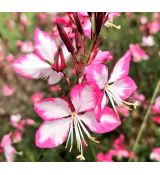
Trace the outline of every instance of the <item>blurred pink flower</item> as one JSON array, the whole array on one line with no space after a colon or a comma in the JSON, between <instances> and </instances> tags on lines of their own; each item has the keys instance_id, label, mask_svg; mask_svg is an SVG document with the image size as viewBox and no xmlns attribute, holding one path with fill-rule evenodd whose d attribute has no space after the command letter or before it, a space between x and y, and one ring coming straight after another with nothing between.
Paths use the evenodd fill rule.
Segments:
<instances>
[{"instance_id":1,"label":"blurred pink flower","mask_svg":"<svg viewBox=\"0 0 160 175\"><path fill-rule=\"evenodd\" d=\"M158 124L160 124L160 115L159 116L155 116L152 118L152 122L153 121Z\"/></svg>"},{"instance_id":2,"label":"blurred pink flower","mask_svg":"<svg viewBox=\"0 0 160 175\"><path fill-rule=\"evenodd\" d=\"M124 144L124 140L125 138L123 134L119 134L121 135L116 139L115 140L113 144L113 149L110 149L106 154L100 153L97 154L97 161L106 162L112 162L114 157L115 157L119 160L123 158L127 158L132 157L132 158L134 157L134 153L127 150L126 146Z\"/></svg>"},{"instance_id":3,"label":"blurred pink flower","mask_svg":"<svg viewBox=\"0 0 160 175\"><path fill-rule=\"evenodd\" d=\"M10 117L10 124L17 129L21 131L23 131L25 127L25 126L30 125L31 126L35 124L34 120L30 119L22 119L22 116L19 114L12 114Z\"/></svg>"},{"instance_id":4,"label":"blurred pink flower","mask_svg":"<svg viewBox=\"0 0 160 175\"><path fill-rule=\"evenodd\" d=\"M153 149L150 155L150 159L154 161L159 161L160 163L160 147L157 147Z\"/></svg>"},{"instance_id":5,"label":"blurred pink flower","mask_svg":"<svg viewBox=\"0 0 160 175\"><path fill-rule=\"evenodd\" d=\"M152 113L155 115L151 118L153 119L151 120L158 124L160 124L160 96L158 96L155 101L154 105L152 107Z\"/></svg>"},{"instance_id":6,"label":"blurred pink flower","mask_svg":"<svg viewBox=\"0 0 160 175\"><path fill-rule=\"evenodd\" d=\"M32 103L33 102L34 103L40 100L44 97L44 94L41 92L37 92L35 93L31 96Z\"/></svg>"},{"instance_id":7,"label":"blurred pink flower","mask_svg":"<svg viewBox=\"0 0 160 175\"><path fill-rule=\"evenodd\" d=\"M147 36L143 36L142 38L142 42L141 44L142 46L146 46L150 47L155 45L154 37L151 35Z\"/></svg>"},{"instance_id":8,"label":"blurred pink flower","mask_svg":"<svg viewBox=\"0 0 160 175\"><path fill-rule=\"evenodd\" d=\"M50 86L50 91L52 92L56 92L61 90L61 89L60 85L52 85L54 86Z\"/></svg>"},{"instance_id":9,"label":"blurred pink flower","mask_svg":"<svg viewBox=\"0 0 160 175\"><path fill-rule=\"evenodd\" d=\"M154 105L152 107L152 113L155 114L160 114L160 96L158 96L155 101Z\"/></svg>"},{"instance_id":10,"label":"blurred pink flower","mask_svg":"<svg viewBox=\"0 0 160 175\"><path fill-rule=\"evenodd\" d=\"M12 146L11 137L11 133L4 135L1 141L0 145L3 149L4 154L6 159L6 161L11 162L15 161L14 160L14 155L17 153L15 148Z\"/></svg>"},{"instance_id":11,"label":"blurred pink flower","mask_svg":"<svg viewBox=\"0 0 160 175\"><path fill-rule=\"evenodd\" d=\"M22 135L23 135L22 131L18 130L15 130L12 135L13 143L18 143L22 141Z\"/></svg>"},{"instance_id":12,"label":"blurred pink flower","mask_svg":"<svg viewBox=\"0 0 160 175\"><path fill-rule=\"evenodd\" d=\"M154 34L160 31L160 22L156 21L154 22L152 22L148 23L148 27L150 34Z\"/></svg>"},{"instance_id":13,"label":"blurred pink flower","mask_svg":"<svg viewBox=\"0 0 160 175\"><path fill-rule=\"evenodd\" d=\"M4 84L2 88L2 92L3 96L9 96L13 95L14 91L15 93L15 88L14 88L7 84Z\"/></svg>"},{"instance_id":14,"label":"blurred pink flower","mask_svg":"<svg viewBox=\"0 0 160 175\"><path fill-rule=\"evenodd\" d=\"M13 62L13 61L15 58L13 54L9 53L6 57L6 60L9 62Z\"/></svg>"},{"instance_id":15,"label":"blurred pink flower","mask_svg":"<svg viewBox=\"0 0 160 175\"><path fill-rule=\"evenodd\" d=\"M149 57L145 52L140 46L139 44L130 44L130 48L133 58L132 58L134 62L139 62L143 60L148 60L149 58Z\"/></svg>"},{"instance_id":16,"label":"blurred pink flower","mask_svg":"<svg viewBox=\"0 0 160 175\"><path fill-rule=\"evenodd\" d=\"M20 16L20 21L22 25L27 26L30 24L30 21L28 17L26 17L28 16L23 13L21 13Z\"/></svg>"},{"instance_id":17,"label":"blurred pink flower","mask_svg":"<svg viewBox=\"0 0 160 175\"><path fill-rule=\"evenodd\" d=\"M132 98L135 102L136 100L137 105L140 106L144 105L145 101L145 97L144 94L141 94L137 91L135 91L132 96Z\"/></svg>"}]
</instances>

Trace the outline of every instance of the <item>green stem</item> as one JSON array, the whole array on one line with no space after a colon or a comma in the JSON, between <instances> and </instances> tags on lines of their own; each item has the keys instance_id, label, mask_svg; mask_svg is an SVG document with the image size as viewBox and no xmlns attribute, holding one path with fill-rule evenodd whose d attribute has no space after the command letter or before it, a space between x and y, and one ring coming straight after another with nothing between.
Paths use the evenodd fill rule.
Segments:
<instances>
[{"instance_id":1,"label":"green stem","mask_svg":"<svg viewBox=\"0 0 160 175\"><path fill-rule=\"evenodd\" d=\"M93 143L91 141L90 145L90 149L94 160L96 160L96 154L95 150L93 146Z\"/></svg>"},{"instance_id":2,"label":"green stem","mask_svg":"<svg viewBox=\"0 0 160 175\"><path fill-rule=\"evenodd\" d=\"M158 93L160 89L160 79L157 84L153 94L151 100L150 104L146 112L144 117L143 122L140 128L137 136L133 147L133 151L135 151L141 138L145 128L146 128L146 124L149 117L149 115L151 111L152 106ZM128 160L131 161L131 159Z\"/></svg>"},{"instance_id":3,"label":"green stem","mask_svg":"<svg viewBox=\"0 0 160 175\"><path fill-rule=\"evenodd\" d=\"M91 54L95 41L94 37L91 41L91 43L88 51L87 54L84 59L84 67L86 65Z\"/></svg>"}]
</instances>

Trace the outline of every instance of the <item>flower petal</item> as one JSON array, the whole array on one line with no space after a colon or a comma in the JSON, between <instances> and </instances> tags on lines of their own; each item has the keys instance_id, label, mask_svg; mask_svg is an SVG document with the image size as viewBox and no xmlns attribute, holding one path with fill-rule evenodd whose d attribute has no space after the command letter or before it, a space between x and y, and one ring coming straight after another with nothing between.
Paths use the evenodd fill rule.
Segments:
<instances>
[{"instance_id":1,"label":"flower petal","mask_svg":"<svg viewBox=\"0 0 160 175\"><path fill-rule=\"evenodd\" d=\"M47 33L42 31L38 28L36 28L34 35L35 52L43 59L49 61L52 65L54 61L54 57L57 51L57 47L56 44L52 38Z\"/></svg>"},{"instance_id":2,"label":"flower petal","mask_svg":"<svg viewBox=\"0 0 160 175\"><path fill-rule=\"evenodd\" d=\"M92 85L87 83L82 83L84 84L79 84L74 87L71 91L70 93L70 97L76 112L82 112L94 109L95 107L98 96L97 86L96 85Z\"/></svg>"},{"instance_id":3,"label":"flower petal","mask_svg":"<svg viewBox=\"0 0 160 175\"><path fill-rule=\"evenodd\" d=\"M111 75L109 79L109 83L111 83L124 77L128 75L129 70L129 66L131 58L131 52L130 50L126 52L116 63L112 71Z\"/></svg>"},{"instance_id":4,"label":"flower petal","mask_svg":"<svg viewBox=\"0 0 160 175\"><path fill-rule=\"evenodd\" d=\"M126 76L126 77L119 80L115 82L110 86L113 92L115 92L118 96L124 100L128 98L137 88L136 84L135 83L130 77Z\"/></svg>"},{"instance_id":5,"label":"flower petal","mask_svg":"<svg viewBox=\"0 0 160 175\"><path fill-rule=\"evenodd\" d=\"M117 128L121 123L120 119L118 117L112 109L108 107L106 107L101 115L100 122L97 122L96 118L95 120L95 116L94 112L88 112L81 116L80 117L80 118L88 127L92 132L99 133L104 133L109 132Z\"/></svg>"},{"instance_id":6,"label":"flower petal","mask_svg":"<svg viewBox=\"0 0 160 175\"><path fill-rule=\"evenodd\" d=\"M113 57L111 53L112 52L107 51L103 51L99 50L97 54L93 60L91 59L88 61L88 65L91 64L102 64L106 62L107 61L109 61L113 59ZM92 58L92 54L91 57L90 58Z\"/></svg>"},{"instance_id":7,"label":"flower petal","mask_svg":"<svg viewBox=\"0 0 160 175\"><path fill-rule=\"evenodd\" d=\"M48 84L51 85L55 84L59 82L63 76L64 75L60 72L58 73L55 71L54 70L51 76L50 76L48 80Z\"/></svg>"},{"instance_id":8,"label":"flower petal","mask_svg":"<svg viewBox=\"0 0 160 175\"><path fill-rule=\"evenodd\" d=\"M43 122L41 126L38 129L36 133L36 138L35 142L37 147L44 148L52 148L56 147L61 144L66 140L68 134L70 123L71 118L66 118L68 119L62 119L51 121L47 121Z\"/></svg>"},{"instance_id":9,"label":"flower petal","mask_svg":"<svg viewBox=\"0 0 160 175\"><path fill-rule=\"evenodd\" d=\"M101 64L92 64L88 66L87 66L85 70L86 74L86 77L88 82L92 82L96 83L99 87L101 89L103 89L106 83L107 83L108 77L108 70L106 66Z\"/></svg>"},{"instance_id":10,"label":"flower petal","mask_svg":"<svg viewBox=\"0 0 160 175\"><path fill-rule=\"evenodd\" d=\"M107 104L107 100L106 96L105 91L104 91L100 93L99 98L96 105L95 110L96 119L99 123L100 119L101 113L103 111Z\"/></svg>"},{"instance_id":11,"label":"flower petal","mask_svg":"<svg viewBox=\"0 0 160 175\"><path fill-rule=\"evenodd\" d=\"M43 100L41 100L39 101L34 104L34 109L37 114L44 120L52 120L60 118L62 118L71 114L71 111L67 102L59 98L47 98Z\"/></svg>"},{"instance_id":12,"label":"flower petal","mask_svg":"<svg viewBox=\"0 0 160 175\"><path fill-rule=\"evenodd\" d=\"M27 78L32 79L45 78L49 77L52 73L53 72L50 65L41 59L35 54L30 54L19 57L13 64L13 68L16 73L21 76Z\"/></svg>"}]
</instances>

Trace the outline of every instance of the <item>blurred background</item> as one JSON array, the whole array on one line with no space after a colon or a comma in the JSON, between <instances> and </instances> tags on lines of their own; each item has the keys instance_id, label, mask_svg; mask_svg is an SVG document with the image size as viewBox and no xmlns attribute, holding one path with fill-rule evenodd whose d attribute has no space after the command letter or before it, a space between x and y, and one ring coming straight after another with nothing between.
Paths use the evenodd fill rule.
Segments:
<instances>
[{"instance_id":1,"label":"blurred background","mask_svg":"<svg viewBox=\"0 0 160 175\"><path fill-rule=\"evenodd\" d=\"M160 148L160 120L154 119L155 113L151 111L150 117L147 123L147 126L138 146L136 152L132 152L132 148L139 129L142 123L144 115L147 109L157 83L160 78L160 13L121 13L120 16L114 19L113 24L122 26L120 30L113 27L111 28L104 27L101 33L104 39L100 49L112 51L114 58L110 65L110 69L118 59L130 48L132 52L132 59L130 71L130 75L135 81L138 87L137 91L132 97L133 100L138 101L139 106L136 110L128 111L118 108L122 122L121 126L112 132L101 135L94 135L100 142L100 144L95 144L90 142L88 147L84 151L86 161L127 161L131 156L136 161L153 161L151 154L155 148ZM0 13L0 143L4 135L10 134L12 145L16 151L13 160L16 161L76 161L77 150L75 148L70 154L63 144L57 148L44 150L37 148L34 143L35 132L39 125L42 121L36 114L33 109L33 102L45 97L57 96L59 93L59 85L48 86L46 81L40 80L30 80L19 77L14 73L11 65L14 60L20 55L32 52L34 50L33 45L33 37L34 29L38 27L45 31L52 33L54 18L58 15L63 17L63 13ZM0 148L0 161L6 161L3 148ZM113 150L117 150L117 155L113 157L110 153Z\"/></svg>"}]
</instances>

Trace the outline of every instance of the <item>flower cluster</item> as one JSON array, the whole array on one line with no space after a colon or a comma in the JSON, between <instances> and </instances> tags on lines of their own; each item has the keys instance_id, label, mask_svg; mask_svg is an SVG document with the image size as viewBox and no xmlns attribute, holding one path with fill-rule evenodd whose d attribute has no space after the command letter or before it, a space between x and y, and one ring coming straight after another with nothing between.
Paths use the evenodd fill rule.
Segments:
<instances>
[{"instance_id":1,"label":"flower cluster","mask_svg":"<svg viewBox=\"0 0 160 175\"><path fill-rule=\"evenodd\" d=\"M61 96L47 98L39 100L34 100L34 110L41 118L43 122L36 132L36 137L35 141L37 146L41 148L54 148L66 141L66 147L70 146L68 151L72 151L75 136L76 140L77 148L80 153L81 154L76 157L84 161L83 147L88 145L85 137L97 143L99 142L90 133L90 131L97 133L104 133L109 132L117 128L121 123L117 110L117 106L129 110L136 107L135 103L128 102L127 100L135 91L137 87L134 81L129 75L130 63L133 51L137 58L139 56L134 52L136 46L131 46L126 52L115 64L111 72L108 69L108 63L113 60L113 54L109 51L103 51L99 48L103 40L100 33L102 28L106 26L120 29L120 27L112 23L114 18L119 16L119 13L108 13L100 12L98 13L68 13L62 17L56 17L53 22L53 29L51 33L45 32L38 28L35 29L34 36L34 46L29 43L19 43L19 45L27 54L19 57L13 64L13 68L16 73L24 78L33 79L47 79L49 85L59 84ZM29 45L29 52L25 50L25 45ZM144 55L144 60L146 57L141 50L139 55Z\"/></svg>"}]
</instances>

